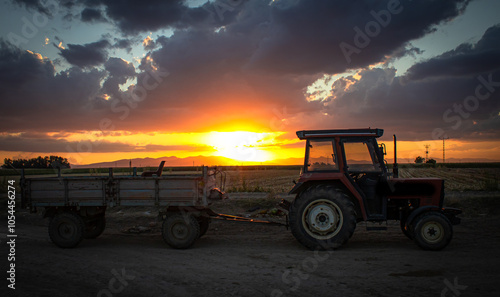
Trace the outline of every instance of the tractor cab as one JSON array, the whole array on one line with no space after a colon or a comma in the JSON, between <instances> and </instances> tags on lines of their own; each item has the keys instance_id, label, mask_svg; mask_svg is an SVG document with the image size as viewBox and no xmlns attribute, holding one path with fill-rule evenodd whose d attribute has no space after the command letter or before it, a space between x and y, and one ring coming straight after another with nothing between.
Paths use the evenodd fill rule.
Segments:
<instances>
[{"instance_id":1,"label":"tractor cab","mask_svg":"<svg viewBox=\"0 0 500 297\"><path fill-rule=\"evenodd\" d=\"M366 207L366 217L370 220L386 219L385 207L387 200L382 193L388 188L388 175L387 167L384 161L385 145L378 145L376 138L383 135L383 129L351 129L349 130L329 130L307 131L298 131L297 134L300 139L306 140L306 150L303 174L300 180L315 180L329 178L339 181L349 190L361 199ZM291 191L296 194L298 187L303 186L303 182Z\"/></svg>"}]
</instances>

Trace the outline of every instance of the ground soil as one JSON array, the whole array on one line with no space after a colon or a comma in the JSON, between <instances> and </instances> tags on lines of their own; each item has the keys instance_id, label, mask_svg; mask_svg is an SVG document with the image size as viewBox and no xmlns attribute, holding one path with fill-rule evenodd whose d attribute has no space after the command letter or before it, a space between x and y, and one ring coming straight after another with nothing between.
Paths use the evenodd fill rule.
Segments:
<instances>
[{"instance_id":1,"label":"ground soil","mask_svg":"<svg viewBox=\"0 0 500 297\"><path fill-rule=\"evenodd\" d=\"M7 289L5 268L7 267L6 230L1 228L1 267L5 274L2 278L1 296L241 296L499 296L498 280L500 275L500 217L497 212L492 215L476 212L470 216L466 212L460 225L454 227L454 239L445 250L437 252L423 251L401 233L398 222L388 222L388 231L366 231L365 223L359 223L354 235L346 245L334 252L317 252L308 250L299 244L285 227L213 221L206 235L199 239L192 248L185 250L171 249L161 238L161 224L157 223L155 210L145 208L123 209L114 208L107 213L108 228L98 239L84 241L75 249L60 249L50 241L47 231L48 219L42 219L40 215L18 212L16 219L18 237L16 241L16 291ZM249 205L227 201L213 206L216 211L247 215L245 209ZM284 217L272 218L283 221Z\"/></svg>"}]
</instances>

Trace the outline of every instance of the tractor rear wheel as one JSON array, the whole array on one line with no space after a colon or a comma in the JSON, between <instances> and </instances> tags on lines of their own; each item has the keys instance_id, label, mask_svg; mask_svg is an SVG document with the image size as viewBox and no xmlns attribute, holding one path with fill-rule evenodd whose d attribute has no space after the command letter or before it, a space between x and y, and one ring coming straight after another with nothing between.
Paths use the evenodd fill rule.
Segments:
<instances>
[{"instance_id":1,"label":"tractor rear wheel","mask_svg":"<svg viewBox=\"0 0 500 297\"><path fill-rule=\"evenodd\" d=\"M356 215L353 204L347 195L340 190L332 186L319 185L310 188L303 192L295 199L290 208L289 222L292 233L300 243L312 250L317 249L324 250L335 249L346 243L353 233L356 226Z\"/></svg>"},{"instance_id":2,"label":"tractor rear wheel","mask_svg":"<svg viewBox=\"0 0 500 297\"><path fill-rule=\"evenodd\" d=\"M178 249L184 249L188 248L193 245L196 239L198 239L200 235L200 225L197 220L193 215L177 213L173 213L175 214L168 215L163 223L162 234L164 241L172 247Z\"/></svg>"},{"instance_id":3,"label":"tractor rear wheel","mask_svg":"<svg viewBox=\"0 0 500 297\"><path fill-rule=\"evenodd\" d=\"M446 247L452 239L453 233L452 225L446 216L438 212L432 211L423 214L415 220L414 239L415 243L424 250L440 250Z\"/></svg>"}]
</instances>

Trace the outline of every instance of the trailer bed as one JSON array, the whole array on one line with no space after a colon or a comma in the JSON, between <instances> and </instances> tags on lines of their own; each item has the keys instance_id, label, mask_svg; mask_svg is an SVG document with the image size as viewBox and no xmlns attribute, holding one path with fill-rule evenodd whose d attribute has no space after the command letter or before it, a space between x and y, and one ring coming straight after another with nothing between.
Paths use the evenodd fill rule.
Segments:
<instances>
[{"instance_id":1,"label":"trailer bed","mask_svg":"<svg viewBox=\"0 0 500 297\"><path fill-rule=\"evenodd\" d=\"M193 174L177 175L168 175L148 177L134 176L114 176L111 170L109 176L85 176L22 178L22 205L31 209L38 207L48 207L71 206L77 207L90 206L112 207L117 206L156 206L160 207L179 206L188 206L205 207L209 205L209 196L212 189L217 188L213 170L204 166L202 172Z\"/></svg>"}]
</instances>

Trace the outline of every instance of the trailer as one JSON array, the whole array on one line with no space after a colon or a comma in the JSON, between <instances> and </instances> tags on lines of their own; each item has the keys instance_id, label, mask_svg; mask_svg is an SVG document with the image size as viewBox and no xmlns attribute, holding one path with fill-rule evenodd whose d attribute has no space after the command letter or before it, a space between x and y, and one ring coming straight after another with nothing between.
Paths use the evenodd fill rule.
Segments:
<instances>
[{"instance_id":1,"label":"trailer","mask_svg":"<svg viewBox=\"0 0 500 297\"><path fill-rule=\"evenodd\" d=\"M134 174L130 176L115 176L111 167L107 176L61 176L60 170L57 177L40 177L28 178L22 172L21 181L21 206L33 212L42 209L44 218L50 218L49 229L49 236L53 243L62 248L74 248L84 239L90 239L97 238L105 230L106 222L105 214L107 209L119 206L143 206L156 207L158 211L158 219L162 221L162 237L172 247L180 249L188 248L207 231L212 218L230 221L268 222L216 213L209 208L213 201L228 198L224 191L225 173L214 167L201 166L201 171L190 172L183 174L174 174L162 175L164 160L156 171L150 171L137 175L134 167Z\"/></svg>"}]
</instances>

